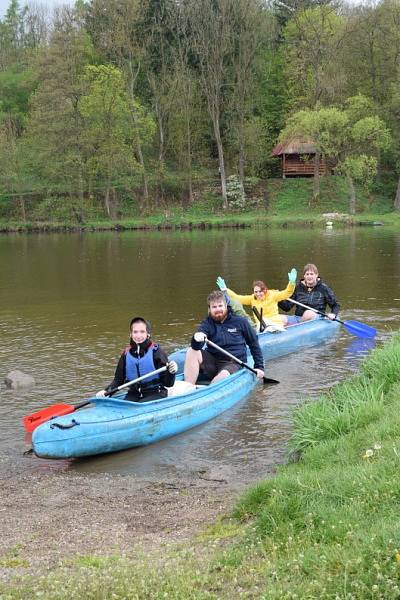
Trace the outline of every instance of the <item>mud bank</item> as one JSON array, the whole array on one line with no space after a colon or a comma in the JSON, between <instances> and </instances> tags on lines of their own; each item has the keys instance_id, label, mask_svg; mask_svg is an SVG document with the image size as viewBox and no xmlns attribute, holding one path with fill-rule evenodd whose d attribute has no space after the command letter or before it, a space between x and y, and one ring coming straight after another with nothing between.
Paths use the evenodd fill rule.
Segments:
<instances>
[{"instance_id":1,"label":"mud bank","mask_svg":"<svg viewBox=\"0 0 400 600\"><path fill-rule=\"evenodd\" d=\"M205 471L199 471L182 480L149 481L132 476L97 474L79 474L68 472L38 472L32 473L10 473L1 477L0 506L1 515L0 536L0 582L6 584L16 577L46 574L64 560L78 556L97 555L124 555L134 557L163 544L182 543L201 531L217 517L228 512L242 489Z\"/></svg>"}]
</instances>

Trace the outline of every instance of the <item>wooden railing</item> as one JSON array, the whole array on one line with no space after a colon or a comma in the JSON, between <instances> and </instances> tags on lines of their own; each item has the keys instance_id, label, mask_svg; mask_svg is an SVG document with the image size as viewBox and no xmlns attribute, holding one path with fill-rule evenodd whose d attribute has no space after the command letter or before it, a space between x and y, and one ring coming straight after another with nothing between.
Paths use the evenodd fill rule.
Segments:
<instances>
[{"instance_id":1,"label":"wooden railing","mask_svg":"<svg viewBox=\"0 0 400 600\"><path fill-rule=\"evenodd\" d=\"M285 162L283 170L283 175L314 175L314 164L310 162L309 164L304 162L300 161L298 162ZM326 173L326 166L324 162L321 162L319 166L319 171L321 175Z\"/></svg>"}]
</instances>

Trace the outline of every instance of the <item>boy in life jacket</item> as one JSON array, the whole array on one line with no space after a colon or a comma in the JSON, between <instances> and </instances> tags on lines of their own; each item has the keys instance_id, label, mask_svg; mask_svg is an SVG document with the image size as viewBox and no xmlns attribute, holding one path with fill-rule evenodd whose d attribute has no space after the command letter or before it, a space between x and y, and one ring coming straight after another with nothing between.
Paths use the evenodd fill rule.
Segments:
<instances>
[{"instance_id":1,"label":"boy in life jacket","mask_svg":"<svg viewBox=\"0 0 400 600\"><path fill-rule=\"evenodd\" d=\"M175 361L168 361L168 357L162 348L151 340L151 324L145 319L139 316L133 318L130 323L130 344L121 355L117 365L113 381L105 389L98 392L95 397L104 397L107 391L167 365L167 370L147 378L128 388L127 400L139 402L152 400L168 396L166 388L173 387L175 380L175 375L178 368Z\"/></svg>"}]
</instances>

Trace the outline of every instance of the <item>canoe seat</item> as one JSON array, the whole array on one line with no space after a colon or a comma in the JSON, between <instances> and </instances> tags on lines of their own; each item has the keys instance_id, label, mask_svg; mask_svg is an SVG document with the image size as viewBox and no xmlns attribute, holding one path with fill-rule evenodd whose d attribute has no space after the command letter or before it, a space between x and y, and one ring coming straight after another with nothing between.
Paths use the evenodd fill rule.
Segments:
<instances>
[{"instance_id":1,"label":"canoe seat","mask_svg":"<svg viewBox=\"0 0 400 600\"><path fill-rule=\"evenodd\" d=\"M171 387L167 388L168 392L168 397L173 396L177 396L188 393L197 389L198 386L195 385L189 382L183 381L177 380L179 381L175 381L174 385Z\"/></svg>"}]
</instances>

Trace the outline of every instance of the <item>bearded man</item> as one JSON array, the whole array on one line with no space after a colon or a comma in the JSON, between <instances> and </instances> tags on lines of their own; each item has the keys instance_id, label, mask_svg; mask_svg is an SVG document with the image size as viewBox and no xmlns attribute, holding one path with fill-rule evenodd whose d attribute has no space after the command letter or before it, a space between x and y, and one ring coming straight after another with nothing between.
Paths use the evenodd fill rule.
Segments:
<instances>
[{"instance_id":1,"label":"bearded man","mask_svg":"<svg viewBox=\"0 0 400 600\"><path fill-rule=\"evenodd\" d=\"M254 367L257 372L257 377L262 379L264 375L264 366L263 357L256 333L246 318L236 315L227 304L225 294L220 291L212 291L207 298L208 310L208 317L201 322L191 341L191 346L187 352L184 370L184 380L195 384L200 373L213 382L220 381L242 368L239 364L228 358L216 349L206 346L206 340L208 339L233 355L242 362L247 362L247 345L254 360Z\"/></svg>"}]
</instances>

